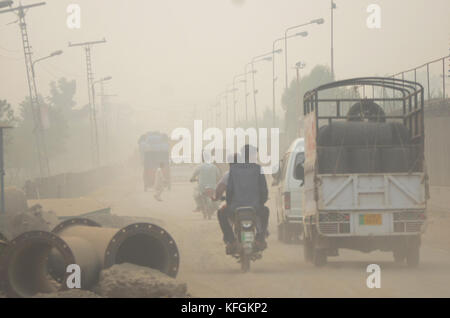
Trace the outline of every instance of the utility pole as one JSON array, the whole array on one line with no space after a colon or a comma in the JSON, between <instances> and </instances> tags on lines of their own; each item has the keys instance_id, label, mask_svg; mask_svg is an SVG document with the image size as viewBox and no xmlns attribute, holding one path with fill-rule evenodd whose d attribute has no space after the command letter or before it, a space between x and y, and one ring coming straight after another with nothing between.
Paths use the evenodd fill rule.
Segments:
<instances>
[{"instance_id":1,"label":"utility pole","mask_svg":"<svg viewBox=\"0 0 450 318\"><path fill-rule=\"evenodd\" d=\"M106 43L106 39L102 39L104 40L79 43L75 43L73 44L69 42L69 47L76 47L80 46L84 47L85 51L86 58L87 76L89 107L90 130L91 148L93 164L94 167L98 167L99 163L99 147L98 136L95 134L98 130L93 107L93 102L92 86L94 77L92 67L91 50L94 45Z\"/></svg>"},{"instance_id":2,"label":"utility pole","mask_svg":"<svg viewBox=\"0 0 450 318\"><path fill-rule=\"evenodd\" d=\"M100 82L101 87L101 91L100 95L96 95L100 97L101 107L102 111L101 112L101 117L103 129L104 141L104 156L106 161L109 156L110 152L109 147L109 127L108 123L109 111L109 107L106 106L109 105L109 98L112 97L116 97L119 95L113 94L105 94L104 91L104 81Z\"/></svg>"},{"instance_id":3,"label":"utility pole","mask_svg":"<svg viewBox=\"0 0 450 318\"><path fill-rule=\"evenodd\" d=\"M100 145L98 129L97 111L96 102L95 84L99 83L103 83L104 81L108 81L112 79L113 78L109 76L101 79L97 81L92 82L92 88L91 86L92 94L92 115L94 131L95 153L95 167L99 167L101 163L100 158Z\"/></svg>"},{"instance_id":4,"label":"utility pole","mask_svg":"<svg viewBox=\"0 0 450 318\"><path fill-rule=\"evenodd\" d=\"M24 52L29 92L30 103L34 124L34 132L36 140L36 147L38 158L39 170L41 178L49 174L49 170L48 157L43 132L42 121L38 97L37 93L36 82L34 77L32 56L33 54L29 39L26 21L25 19L26 13L29 9L45 5L45 2L42 2L24 6L20 5L17 7L0 11L0 14L11 12L15 13L19 18L18 22L20 27Z\"/></svg>"},{"instance_id":5,"label":"utility pole","mask_svg":"<svg viewBox=\"0 0 450 318\"><path fill-rule=\"evenodd\" d=\"M337 8L335 2L334 4L334 0L331 0L331 73L333 80L335 80L334 77L335 76L334 69L334 10Z\"/></svg>"},{"instance_id":6,"label":"utility pole","mask_svg":"<svg viewBox=\"0 0 450 318\"><path fill-rule=\"evenodd\" d=\"M4 196L5 191L4 176L5 176L4 161L4 142L3 144L4 129L14 128L12 126L4 125L0 125L0 185L1 189L0 198L1 199L0 206L0 210L2 214L6 214L5 207L5 194Z\"/></svg>"},{"instance_id":7,"label":"utility pole","mask_svg":"<svg viewBox=\"0 0 450 318\"><path fill-rule=\"evenodd\" d=\"M300 133L301 133L304 126L304 116L302 102L302 98L300 94L301 93L300 78L300 69L303 69L306 65L306 64L301 62L297 62L295 65L296 73L298 96L298 109L300 109L299 117L300 125ZM305 136L300 136L303 137Z\"/></svg>"}]
</instances>

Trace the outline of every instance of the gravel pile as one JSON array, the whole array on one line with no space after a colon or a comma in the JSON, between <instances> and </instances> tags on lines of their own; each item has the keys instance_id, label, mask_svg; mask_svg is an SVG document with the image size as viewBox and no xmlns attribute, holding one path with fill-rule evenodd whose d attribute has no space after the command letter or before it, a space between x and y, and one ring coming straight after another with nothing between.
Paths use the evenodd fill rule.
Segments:
<instances>
[{"instance_id":1,"label":"gravel pile","mask_svg":"<svg viewBox=\"0 0 450 318\"><path fill-rule=\"evenodd\" d=\"M35 205L21 212L17 211L13 213L8 211L5 215L0 215L0 232L9 240L13 239L24 232L33 231L51 231L51 229L59 223L58 217L52 211L44 211L40 205Z\"/></svg>"},{"instance_id":2,"label":"gravel pile","mask_svg":"<svg viewBox=\"0 0 450 318\"><path fill-rule=\"evenodd\" d=\"M178 281L164 274L157 270L132 264L123 263L125 264L115 265L101 272L99 282L93 290L96 293L104 297L119 298L178 298L189 297L186 284Z\"/></svg>"}]
</instances>

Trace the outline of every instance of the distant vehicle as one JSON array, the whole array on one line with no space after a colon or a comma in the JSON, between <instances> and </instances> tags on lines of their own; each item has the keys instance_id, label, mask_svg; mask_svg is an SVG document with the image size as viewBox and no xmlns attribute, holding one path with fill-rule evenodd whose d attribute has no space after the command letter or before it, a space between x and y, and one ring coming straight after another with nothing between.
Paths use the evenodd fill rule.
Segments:
<instances>
[{"instance_id":1,"label":"distant vehicle","mask_svg":"<svg viewBox=\"0 0 450 318\"><path fill-rule=\"evenodd\" d=\"M201 207L200 207L203 214L204 219L206 219L210 220L218 208L218 205L216 201L214 201L215 189L211 188L207 188L204 192L201 197Z\"/></svg>"},{"instance_id":2,"label":"distant vehicle","mask_svg":"<svg viewBox=\"0 0 450 318\"><path fill-rule=\"evenodd\" d=\"M304 169L297 169L297 177L305 180L303 208L305 237L304 242L305 259L319 266L326 264L328 256L337 256L339 247L368 252L375 250L392 251L395 262L406 262L411 267L419 266L421 235L425 229L428 192L428 179L425 168L424 147L424 89L419 83L391 78L370 77L345 80L326 84L306 93L304 97L305 158ZM373 99L361 98L332 98L323 96L328 89L341 89L345 87L363 87L373 93L379 90L381 96ZM391 113L387 113L381 105L388 106ZM348 103L347 113L344 107Z\"/></svg>"},{"instance_id":3,"label":"distant vehicle","mask_svg":"<svg viewBox=\"0 0 450 318\"><path fill-rule=\"evenodd\" d=\"M276 187L276 196L275 198L278 224L278 239L285 243L300 242L303 231L302 200L303 180L296 178L295 168L304 163L305 156L304 151L304 138L299 138L293 141L280 162L279 170L274 176L272 185Z\"/></svg>"},{"instance_id":4,"label":"distant vehicle","mask_svg":"<svg viewBox=\"0 0 450 318\"><path fill-rule=\"evenodd\" d=\"M154 186L156 169L160 166L160 163L164 163L164 167L163 172L167 183L167 187L170 188L171 184L170 164L169 143L168 135L157 132L148 132L141 136L138 141L142 164L143 164L143 173L144 191Z\"/></svg>"}]
</instances>

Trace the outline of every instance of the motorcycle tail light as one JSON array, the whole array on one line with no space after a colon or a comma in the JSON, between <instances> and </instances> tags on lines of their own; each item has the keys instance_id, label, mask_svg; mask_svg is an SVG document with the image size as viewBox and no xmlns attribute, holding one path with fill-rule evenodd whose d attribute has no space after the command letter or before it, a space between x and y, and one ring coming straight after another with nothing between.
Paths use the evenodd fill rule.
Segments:
<instances>
[{"instance_id":1,"label":"motorcycle tail light","mask_svg":"<svg viewBox=\"0 0 450 318\"><path fill-rule=\"evenodd\" d=\"M252 227L253 223L252 221L242 221L241 224L243 228L248 228Z\"/></svg>"}]
</instances>

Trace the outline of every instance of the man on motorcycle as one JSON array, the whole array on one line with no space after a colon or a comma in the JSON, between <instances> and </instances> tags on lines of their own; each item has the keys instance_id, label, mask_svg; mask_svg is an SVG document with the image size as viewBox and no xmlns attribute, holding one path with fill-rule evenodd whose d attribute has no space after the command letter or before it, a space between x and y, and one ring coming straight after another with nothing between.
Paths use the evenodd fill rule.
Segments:
<instances>
[{"instance_id":1,"label":"man on motorcycle","mask_svg":"<svg viewBox=\"0 0 450 318\"><path fill-rule=\"evenodd\" d=\"M261 168L256 162L256 157L257 149L247 144L242 150L241 155L245 158L244 163L231 163L228 175L224 175L221 181L216 188L216 198L221 197L226 186L226 206L223 206L218 212L218 219L224 236L224 240L227 246L226 249L227 254L233 254L236 248L236 239L230 224L229 219L237 208L241 207L250 206L254 208L261 222L256 238L258 247L261 251L267 247L265 240L267 231L269 212L268 208L263 205L268 199L268 191L265 176L261 172Z\"/></svg>"},{"instance_id":2,"label":"man on motorcycle","mask_svg":"<svg viewBox=\"0 0 450 318\"><path fill-rule=\"evenodd\" d=\"M209 188L211 189L215 189L217 182L221 176L220 170L211 161L211 159L208 154L204 152L202 157L203 161L201 165L196 168L189 182L194 182L198 179L198 187L194 191L194 199L196 203L196 208L193 212L200 211L201 201L202 195L204 195L205 190Z\"/></svg>"}]
</instances>

